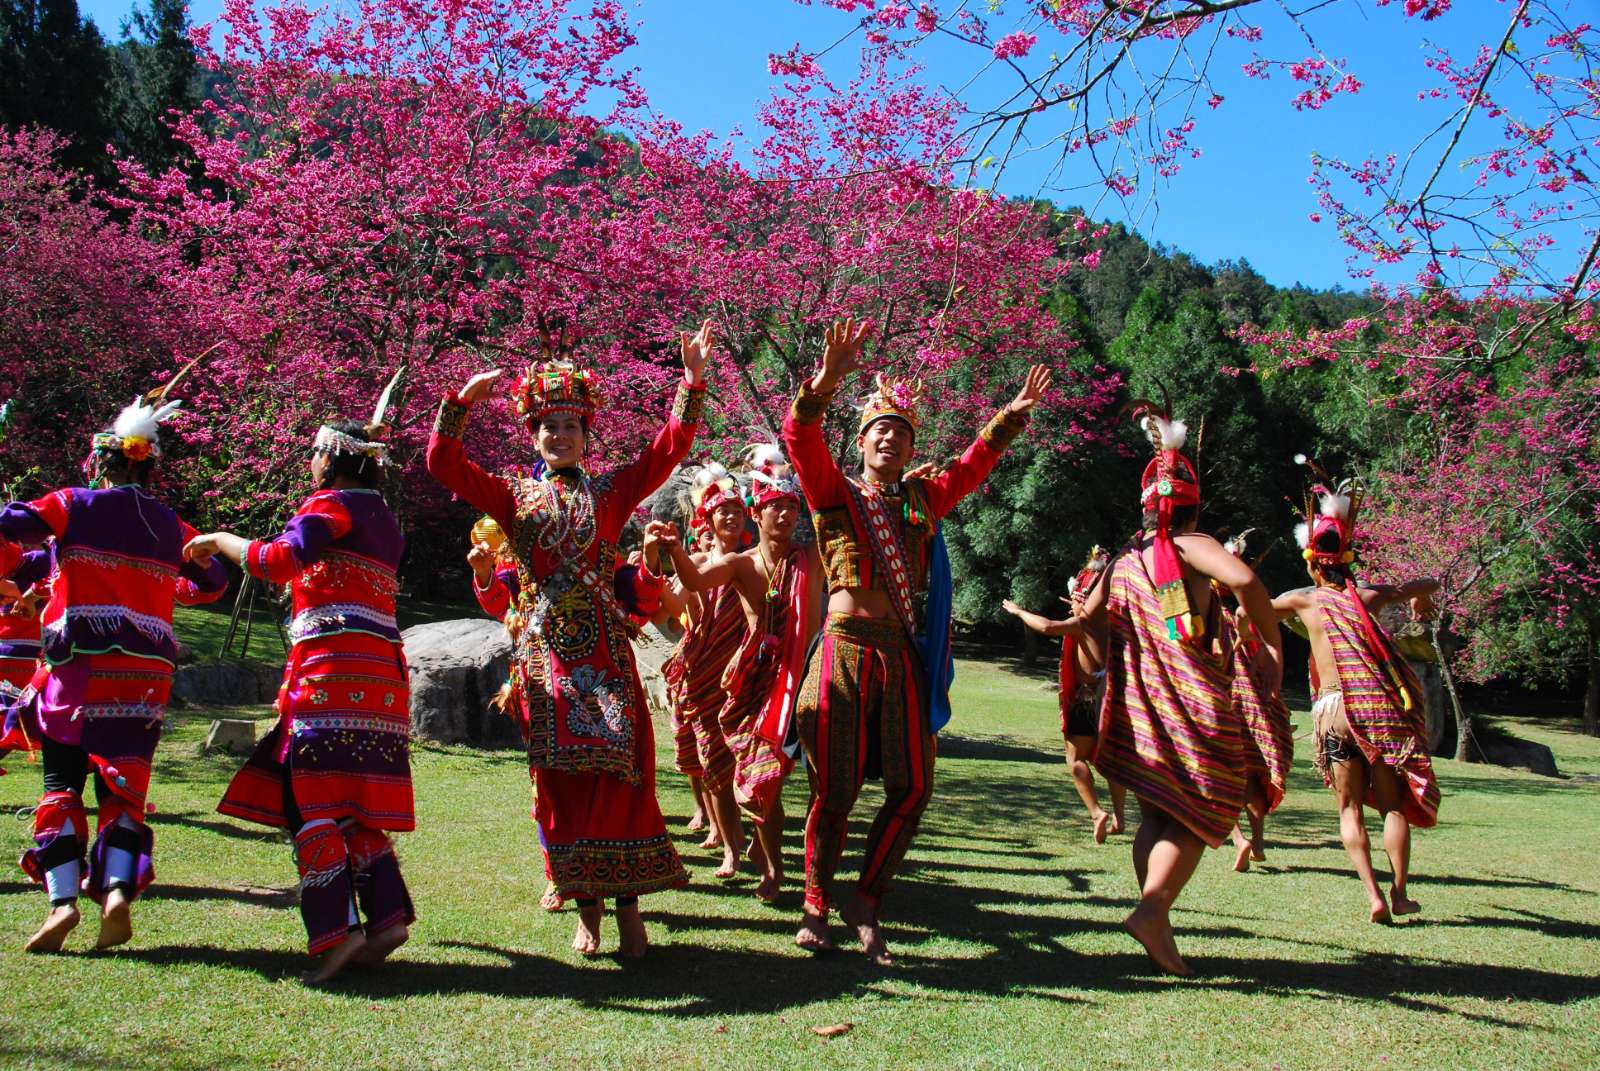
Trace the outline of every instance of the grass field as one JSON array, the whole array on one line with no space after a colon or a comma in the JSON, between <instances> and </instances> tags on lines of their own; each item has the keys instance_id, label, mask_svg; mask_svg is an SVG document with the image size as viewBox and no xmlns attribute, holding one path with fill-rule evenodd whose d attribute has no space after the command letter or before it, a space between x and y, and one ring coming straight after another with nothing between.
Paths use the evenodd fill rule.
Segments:
<instances>
[{"instance_id":1,"label":"grass field","mask_svg":"<svg viewBox=\"0 0 1600 1071\"><path fill-rule=\"evenodd\" d=\"M1593 1068L1600 1065L1600 867L1600 743L1559 726L1513 723L1514 731L1552 745L1568 780L1442 761L1443 825L1416 837L1413 891L1425 912L1397 927L1373 927L1337 837L1331 798L1313 778L1304 740L1288 800L1269 824L1268 862L1237 876L1228 850L1208 854L1175 914L1181 946L1200 978L1159 977L1117 924L1133 903L1127 835L1095 847L1060 762L1053 697L1039 680L996 665L958 663L956 721L942 742L935 801L885 913L899 964L879 970L851 949L815 960L791 946L800 897L792 884L777 910L754 901L750 882L719 884L695 836L678 837L694 878L689 889L645 899L655 947L644 962L582 961L568 946L573 918L537 910L542 881L528 816L527 770L518 754L420 746L413 756L420 828L400 845L420 919L412 942L381 972L354 973L334 992L306 992L295 979L306 964L287 845L271 832L225 820L212 809L237 760L196 754L210 712L175 712L154 782L158 883L137 907L135 942L113 955L84 954L95 927L87 921L62 957L34 958L15 952L42 914L45 899L15 871L0 884L0 1065L49 1068L356 1067L772 1067ZM12 755L0 791L4 814L33 804L39 772ZM688 812L684 781L665 771L659 793L675 832ZM0 851L15 859L31 829L22 817L0 824ZM844 869L852 873L876 790L869 785ZM800 870L798 823L791 818L789 867ZM850 1032L827 1041L810 1028L849 1022ZM805 804L799 777L787 796L791 817Z\"/></svg>"}]
</instances>

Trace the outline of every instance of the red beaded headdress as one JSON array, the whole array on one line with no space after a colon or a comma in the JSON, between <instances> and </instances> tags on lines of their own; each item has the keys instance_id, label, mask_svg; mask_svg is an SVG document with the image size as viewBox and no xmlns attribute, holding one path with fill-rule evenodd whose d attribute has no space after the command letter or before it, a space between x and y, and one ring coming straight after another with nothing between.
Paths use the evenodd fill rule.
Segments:
<instances>
[{"instance_id":1,"label":"red beaded headdress","mask_svg":"<svg viewBox=\"0 0 1600 1071\"><path fill-rule=\"evenodd\" d=\"M785 498L793 498L803 503L803 496L800 484L780 447L773 443L755 444L747 451L749 488L746 500L752 511L758 511L768 503Z\"/></svg>"},{"instance_id":2,"label":"red beaded headdress","mask_svg":"<svg viewBox=\"0 0 1600 1071\"><path fill-rule=\"evenodd\" d=\"M1180 452L1187 441L1187 424L1171 419L1170 406L1140 399L1129 403L1135 419L1145 431L1156 454L1141 476L1141 505L1146 512L1154 511L1157 518L1153 541L1154 580L1170 638L1174 640L1198 639L1203 634L1203 621L1192 613L1171 532L1172 510L1179 506L1198 506L1201 497L1198 476L1192 462Z\"/></svg>"},{"instance_id":3,"label":"red beaded headdress","mask_svg":"<svg viewBox=\"0 0 1600 1071\"><path fill-rule=\"evenodd\" d=\"M588 426L602 402L598 384L590 372L577 367L573 359L572 346L563 326L552 327L544 315L540 314L538 322L541 339L541 360L529 365L513 387L512 398L518 413L530 428L546 417L553 415L570 415L579 417Z\"/></svg>"},{"instance_id":4,"label":"red beaded headdress","mask_svg":"<svg viewBox=\"0 0 1600 1071\"><path fill-rule=\"evenodd\" d=\"M1068 596L1074 595L1092 586L1095 581L1109 566L1110 558L1104 548L1095 544L1090 550L1083 566L1077 575L1068 581Z\"/></svg>"},{"instance_id":5,"label":"red beaded headdress","mask_svg":"<svg viewBox=\"0 0 1600 1071\"><path fill-rule=\"evenodd\" d=\"M889 377L879 374L876 378L876 388L864 401L857 433L865 432L871 424L881 419L892 417L905 421L915 434L920 428L920 418L918 408L922 399L922 385L920 379L904 379Z\"/></svg>"},{"instance_id":6,"label":"red beaded headdress","mask_svg":"<svg viewBox=\"0 0 1600 1071\"><path fill-rule=\"evenodd\" d=\"M1305 520L1296 526L1295 535L1305 560L1321 565L1350 565L1354 560L1354 528L1361 497L1360 487L1356 481L1347 479L1336 483L1316 462L1302 453L1295 457L1296 464L1307 467L1317 479L1306 490L1304 512ZM1330 532L1337 534L1336 548L1322 547L1325 535Z\"/></svg>"},{"instance_id":7,"label":"red beaded headdress","mask_svg":"<svg viewBox=\"0 0 1600 1071\"><path fill-rule=\"evenodd\" d=\"M695 527L711 528L711 514L719 507L727 503L742 504L736 480L720 463L712 462L698 469L691 478L689 496Z\"/></svg>"}]
</instances>

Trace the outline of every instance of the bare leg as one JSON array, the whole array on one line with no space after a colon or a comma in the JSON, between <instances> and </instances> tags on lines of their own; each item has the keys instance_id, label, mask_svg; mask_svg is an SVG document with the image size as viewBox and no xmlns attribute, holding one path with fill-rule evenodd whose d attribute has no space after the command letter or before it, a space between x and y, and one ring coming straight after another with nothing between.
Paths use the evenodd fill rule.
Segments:
<instances>
[{"instance_id":1,"label":"bare leg","mask_svg":"<svg viewBox=\"0 0 1600 1071\"><path fill-rule=\"evenodd\" d=\"M1252 775L1248 782L1245 808L1251 828L1250 843L1250 855L1254 861L1264 861L1264 823L1267 810L1267 795L1265 787L1258 775Z\"/></svg>"},{"instance_id":2,"label":"bare leg","mask_svg":"<svg viewBox=\"0 0 1600 1071\"><path fill-rule=\"evenodd\" d=\"M598 899L589 904L579 904L577 926L572 944L574 949L586 956L593 956L599 954L601 935L601 923L604 912L604 902Z\"/></svg>"},{"instance_id":3,"label":"bare leg","mask_svg":"<svg viewBox=\"0 0 1600 1071\"><path fill-rule=\"evenodd\" d=\"M888 966L893 962L879 926L876 909L856 891L840 905L840 915L846 923L856 928L863 952L879 966Z\"/></svg>"},{"instance_id":4,"label":"bare leg","mask_svg":"<svg viewBox=\"0 0 1600 1071\"><path fill-rule=\"evenodd\" d=\"M1111 828L1111 833L1120 834L1125 830L1125 812L1126 788L1121 784L1107 779L1109 793L1113 804L1113 818Z\"/></svg>"},{"instance_id":5,"label":"bare leg","mask_svg":"<svg viewBox=\"0 0 1600 1071\"><path fill-rule=\"evenodd\" d=\"M363 963L374 966L380 964L391 954L409 940L409 929L404 923L391 926L368 938L366 948L362 958Z\"/></svg>"},{"instance_id":6,"label":"bare leg","mask_svg":"<svg viewBox=\"0 0 1600 1071\"><path fill-rule=\"evenodd\" d=\"M723 849L722 865L715 872L715 876L722 879L730 878L737 873L740 858L745 852L745 840L740 812L734 798L732 786L728 784L715 791L703 789L711 818L714 834Z\"/></svg>"},{"instance_id":7,"label":"bare leg","mask_svg":"<svg viewBox=\"0 0 1600 1071\"><path fill-rule=\"evenodd\" d=\"M1365 764L1359 759L1332 763L1334 788L1339 807L1341 839L1369 896L1371 922L1386 923L1390 921L1390 908L1376 882L1370 858L1370 844L1363 811L1367 774Z\"/></svg>"},{"instance_id":8,"label":"bare leg","mask_svg":"<svg viewBox=\"0 0 1600 1071\"><path fill-rule=\"evenodd\" d=\"M1419 912L1421 905L1407 896L1411 839L1410 825L1401 808L1401 798L1404 791L1393 769L1380 762L1371 771L1374 795L1383 813L1384 829L1384 842L1393 875L1389 898L1393 915L1401 916Z\"/></svg>"},{"instance_id":9,"label":"bare leg","mask_svg":"<svg viewBox=\"0 0 1600 1071\"><path fill-rule=\"evenodd\" d=\"M1164 815L1153 809L1147 810L1141 800L1141 821L1132 846L1132 859L1139 888L1142 892L1147 876L1149 855L1159 830L1164 821Z\"/></svg>"},{"instance_id":10,"label":"bare leg","mask_svg":"<svg viewBox=\"0 0 1600 1071\"><path fill-rule=\"evenodd\" d=\"M648 950L648 935L642 920L637 899L630 903L618 905L616 913L620 944L620 955L629 958L642 958Z\"/></svg>"},{"instance_id":11,"label":"bare leg","mask_svg":"<svg viewBox=\"0 0 1600 1071\"><path fill-rule=\"evenodd\" d=\"M1065 747L1067 760L1075 789L1091 818L1095 843L1104 843L1111 825L1111 816L1101 808L1095 786L1092 772L1084 756L1091 754L1094 744L1094 737L1073 735L1067 738Z\"/></svg>"},{"instance_id":12,"label":"bare leg","mask_svg":"<svg viewBox=\"0 0 1600 1071\"><path fill-rule=\"evenodd\" d=\"M80 920L80 913L75 903L64 903L52 907L42 925L24 946L25 951L32 953L52 953L60 951L67 936Z\"/></svg>"},{"instance_id":13,"label":"bare leg","mask_svg":"<svg viewBox=\"0 0 1600 1071\"><path fill-rule=\"evenodd\" d=\"M690 831L697 831L707 828L708 824L706 810L704 804L704 794L702 780L699 775L690 774L686 776L690 784L692 797L694 804L694 810L685 827Z\"/></svg>"},{"instance_id":14,"label":"bare leg","mask_svg":"<svg viewBox=\"0 0 1600 1071\"><path fill-rule=\"evenodd\" d=\"M755 895L764 902L770 904L775 903L782 885L784 873L781 839L784 816L780 800L775 800L770 811L762 823L756 826L753 841L760 845L763 861L763 874Z\"/></svg>"},{"instance_id":15,"label":"bare leg","mask_svg":"<svg viewBox=\"0 0 1600 1071\"><path fill-rule=\"evenodd\" d=\"M1236 822L1231 834L1236 850L1235 860L1233 866L1234 871L1242 873L1249 871L1251 856L1251 845L1249 840L1244 836L1240 824Z\"/></svg>"},{"instance_id":16,"label":"bare leg","mask_svg":"<svg viewBox=\"0 0 1600 1071\"><path fill-rule=\"evenodd\" d=\"M1164 815L1163 822L1149 852L1147 874L1139 906L1124 920L1123 927L1142 944L1156 965L1169 973L1187 977L1193 973L1178 952L1170 920L1170 911L1173 903L1193 873L1204 851L1205 844L1183 825ZM1147 811L1145 824L1149 826L1151 814Z\"/></svg>"},{"instance_id":17,"label":"bare leg","mask_svg":"<svg viewBox=\"0 0 1600 1071\"><path fill-rule=\"evenodd\" d=\"M101 925L96 945L96 949L106 949L126 943L132 937L131 914L131 902L125 890L119 887L107 892L102 906Z\"/></svg>"},{"instance_id":18,"label":"bare leg","mask_svg":"<svg viewBox=\"0 0 1600 1071\"><path fill-rule=\"evenodd\" d=\"M341 943L323 954L316 968L302 976L303 985L314 986L323 984L331 979L353 960L363 953L367 943L364 933L359 929L353 929Z\"/></svg>"}]
</instances>

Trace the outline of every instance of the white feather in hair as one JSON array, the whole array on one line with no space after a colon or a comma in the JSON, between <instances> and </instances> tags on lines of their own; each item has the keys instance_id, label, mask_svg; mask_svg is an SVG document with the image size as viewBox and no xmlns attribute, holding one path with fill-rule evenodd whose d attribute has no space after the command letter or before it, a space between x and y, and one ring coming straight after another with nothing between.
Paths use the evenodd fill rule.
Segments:
<instances>
[{"instance_id":1,"label":"white feather in hair","mask_svg":"<svg viewBox=\"0 0 1600 1071\"><path fill-rule=\"evenodd\" d=\"M1309 528L1307 522L1301 522L1295 525L1294 534L1297 545L1302 549L1307 548L1309 541Z\"/></svg>"},{"instance_id":2,"label":"white feather in hair","mask_svg":"<svg viewBox=\"0 0 1600 1071\"><path fill-rule=\"evenodd\" d=\"M1145 416L1142 427L1149 431L1153 425L1163 449L1176 451L1184 449L1187 437L1187 424L1180 420L1166 420L1152 413Z\"/></svg>"},{"instance_id":3,"label":"white feather in hair","mask_svg":"<svg viewBox=\"0 0 1600 1071\"><path fill-rule=\"evenodd\" d=\"M770 466L774 467L788 464L781 446L773 443L757 443L750 446L746 451L747 461L750 468L759 469Z\"/></svg>"},{"instance_id":4,"label":"white feather in hair","mask_svg":"<svg viewBox=\"0 0 1600 1071\"><path fill-rule=\"evenodd\" d=\"M1319 498L1320 514L1325 517L1344 519L1348 519L1351 507L1351 497L1347 494L1324 493Z\"/></svg>"},{"instance_id":5,"label":"white feather in hair","mask_svg":"<svg viewBox=\"0 0 1600 1071\"><path fill-rule=\"evenodd\" d=\"M159 408L146 405L138 397L119 413L112 426L113 433L124 439L131 438L142 439L151 443L152 453L159 454L159 434L161 422L180 407L181 402L176 400L163 404Z\"/></svg>"}]
</instances>

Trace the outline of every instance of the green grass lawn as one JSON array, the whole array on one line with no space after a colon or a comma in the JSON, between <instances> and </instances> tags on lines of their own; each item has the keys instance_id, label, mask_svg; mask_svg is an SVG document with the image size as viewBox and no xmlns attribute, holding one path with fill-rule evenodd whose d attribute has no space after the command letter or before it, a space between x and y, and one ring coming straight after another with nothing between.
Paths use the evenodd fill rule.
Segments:
<instances>
[{"instance_id":1,"label":"green grass lawn","mask_svg":"<svg viewBox=\"0 0 1600 1071\"><path fill-rule=\"evenodd\" d=\"M753 900L750 880L723 885L710 877L714 862L681 827L689 805L683 779L664 771L659 794L694 876L689 889L645 899L655 945L645 962L584 961L568 948L573 917L536 908L542 884L520 755L418 747L414 760L420 829L400 845L420 918L413 941L381 972L352 973L334 992L306 992L295 979L306 964L289 851L280 836L217 816L213 807L237 760L196 755L209 714L179 711L160 753L154 790L159 882L137 908L135 942L113 955L84 954L95 927L87 921L62 957L34 958L15 952L43 914L44 897L15 871L0 884L0 1065L59 1068L346 1067L863 1067L1592 1068L1599 1066L1600 784L1441 761L1443 825L1416 836L1414 892L1425 912L1397 927L1373 927L1336 835L1333 806L1302 749L1288 800L1269 824L1268 861L1244 876L1230 872L1231 850L1209 853L1179 906L1179 942L1200 978L1159 977L1117 924L1133 904L1128 835L1097 848L1066 781L1049 682L999 665L958 664L955 724L942 740L935 800L885 912L899 964L879 970L851 949L815 960L791 946L800 897L793 884L776 910ZM1564 772L1600 775L1600 743L1558 726L1516 722L1514 730L1552 745ZM12 756L0 793L5 814L33 804L38 770ZM789 867L799 873L803 778L790 783ZM31 828L21 818L0 824L0 849L15 859ZM844 869L853 874L868 814L881 796L869 785ZM809 1028L847 1022L850 1033L825 1041Z\"/></svg>"}]
</instances>

